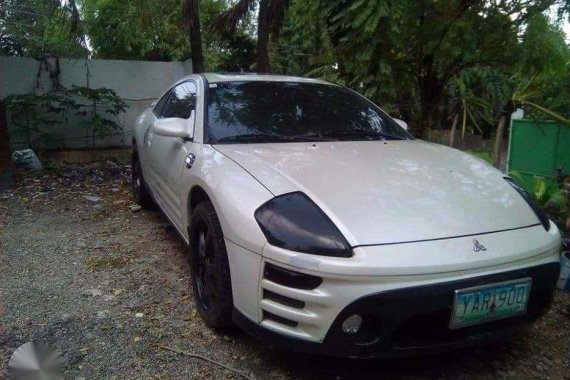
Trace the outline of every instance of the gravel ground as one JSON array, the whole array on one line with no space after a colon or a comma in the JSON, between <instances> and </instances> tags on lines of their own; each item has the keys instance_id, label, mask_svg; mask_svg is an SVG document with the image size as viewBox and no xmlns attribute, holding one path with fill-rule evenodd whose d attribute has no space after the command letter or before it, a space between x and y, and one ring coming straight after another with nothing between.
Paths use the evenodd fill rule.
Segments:
<instances>
[{"instance_id":1,"label":"gravel ground","mask_svg":"<svg viewBox=\"0 0 570 380\"><path fill-rule=\"evenodd\" d=\"M15 188L0 195L0 378L5 376L9 357L18 346L28 341L43 341L59 349L67 362L65 378L74 379L178 379L185 378L200 379L241 378L238 374L197 358L177 354L160 347L166 346L202 355L235 368L256 379L536 379L570 379L570 295L558 293L553 308L545 317L510 340L449 354L403 360L360 360L336 359L286 352L263 345L236 329L220 333L208 329L197 315L192 294L184 245L158 210L132 212L128 181L128 169L109 162L84 167L69 167L40 174L21 176Z\"/></svg>"}]
</instances>

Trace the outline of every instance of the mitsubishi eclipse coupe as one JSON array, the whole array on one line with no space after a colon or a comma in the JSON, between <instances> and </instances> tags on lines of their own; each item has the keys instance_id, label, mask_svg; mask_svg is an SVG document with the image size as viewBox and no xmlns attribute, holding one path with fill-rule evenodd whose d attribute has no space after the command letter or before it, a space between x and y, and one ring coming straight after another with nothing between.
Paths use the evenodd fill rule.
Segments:
<instances>
[{"instance_id":1,"label":"mitsubishi eclipse coupe","mask_svg":"<svg viewBox=\"0 0 570 380\"><path fill-rule=\"evenodd\" d=\"M133 133L133 193L140 205L157 204L189 246L192 284L198 311L208 326L221 329L234 323L258 338L296 350L348 357L394 356L462 347L504 334L538 317L549 307L559 272L560 232L528 194L510 178L478 158L454 149L412 138L403 121L393 119L373 103L347 88L318 80L283 76L202 74L188 76L175 84L137 118Z\"/></svg>"}]
</instances>

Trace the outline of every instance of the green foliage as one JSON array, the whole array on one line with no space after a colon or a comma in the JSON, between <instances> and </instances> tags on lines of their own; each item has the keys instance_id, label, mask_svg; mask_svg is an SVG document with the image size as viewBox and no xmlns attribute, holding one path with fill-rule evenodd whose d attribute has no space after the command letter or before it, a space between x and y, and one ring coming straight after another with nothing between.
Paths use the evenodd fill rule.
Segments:
<instances>
[{"instance_id":1,"label":"green foliage","mask_svg":"<svg viewBox=\"0 0 570 380\"><path fill-rule=\"evenodd\" d=\"M496 126L496 121L495 117L500 113L501 107L509 97L512 92L511 88L512 84L506 81L506 77L500 70L488 66L465 69L452 79L446 89L446 95L448 99L446 107L450 113L459 112L463 114L462 136L468 130L472 133L478 132L487 138L491 136ZM459 107L456 104L461 103Z\"/></svg>"},{"instance_id":2,"label":"green foliage","mask_svg":"<svg viewBox=\"0 0 570 380\"><path fill-rule=\"evenodd\" d=\"M15 137L20 140L25 139L30 147L57 148L57 144L62 141L61 132L68 128L72 128L79 125L90 127L96 135L104 137L122 129L118 121L117 116L126 110L127 105L116 94L113 90L105 88L94 89L74 86L70 89L60 89L38 95L30 94L6 96L2 101L10 113L12 124L15 129ZM34 136L39 136L39 141L34 140Z\"/></svg>"},{"instance_id":3,"label":"green foliage","mask_svg":"<svg viewBox=\"0 0 570 380\"><path fill-rule=\"evenodd\" d=\"M565 36L559 25L555 24L542 14L535 14L529 17L522 39L520 59L516 67L516 72L512 78L514 88L511 98L517 105L525 108L527 118L542 120L553 119L567 125L570 117L570 109L568 100L570 99L570 50L565 40Z\"/></svg>"},{"instance_id":4,"label":"green foliage","mask_svg":"<svg viewBox=\"0 0 570 380\"><path fill-rule=\"evenodd\" d=\"M542 208L550 204L553 204L558 206L562 206L565 201L564 195L562 191L558 185L554 183L548 182L541 178L534 178L534 184L532 193L533 197Z\"/></svg>"},{"instance_id":5,"label":"green foliage","mask_svg":"<svg viewBox=\"0 0 570 380\"><path fill-rule=\"evenodd\" d=\"M246 34L235 34L237 35L228 36L220 41L212 41L210 47L207 51L207 61L209 65L214 71L227 72L248 72L255 61L255 40Z\"/></svg>"},{"instance_id":6,"label":"green foliage","mask_svg":"<svg viewBox=\"0 0 570 380\"><path fill-rule=\"evenodd\" d=\"M489 106L464 107L468 128L488 136L492 134L502 107L511 96L520 78L530 78L529 66L543 73L554 68L559 69L556 75L560 76L561 58L569 51L558 29L542 13L556 0L517 0L506 2L484 2L460 0L433 1L345 0L321 1L314 2L295 2L286 21L282 39L295 48L292 56L287 49L281 49L276 60L287 60L280 66L297 73L301 67L305 73L350 86L384 106L411 121L416 133L432 127L449 127L452 121L446 116L456 111L456 104L471 99L479 99ZM545 81L552 87L553 82L551 78ZM559 101L568 106L567 98Z\"/></svg>"},{"instance_id":7,"label":"green foliage","mask_svg":"<svg viewBox=\"0 0 570 380\"><path fill-rule=\"evenodd\" d=\"M210 71L233 72L248 71L255 61L255 30L252 15L248 14L237 27L233 34L215 31L210 26L216 16L225 10L230 6L230 2L226 1L200 0L200 8L201 22L207 32L202 34L205 48L205 57L207 69Z\"/></svg>"},{"instance_id":8,"label":"green foliage","mask_svg":"<svg viewBox=\"0 0 570 380\"><path fill-rule=\"evenodd\" d=\"M165 61L182 61L190 58L191 47L189 42L188 33L183 27L181 0L166 0L158 2L151 0L82 0L83 12L83 21L93 48L94 57L104 59L123 59ZM210 31L202 34L205 64L208 71L234 71L247 70L254 60L255 42L250 33L251 19L246 18L233 35ZM209 25L216 16L229 7L229 1L219 0L200 0L199 5L200 21L203 26Z\"/></svg>"},{"instance_id":9,"label":"green foliage","mask_svg":"<svg viewBox=\"0 0 570 380\"><path fill-rule=\"evenodd\" d=\"M189 58L189 44L185 33L182 28L180 0L153 1L149 0L82 0L83 21L93 48L95 58L116 59L161 60L183 60Z\"/></svg>"},{"instance_id":10,"label":"green foliage","mask_svg":"<svg viewBox=\"0 0 570 380\"><path fill-rule=\"evenodd\" d=\"M533 197L555 223L563 228L566 219L570 216L568 212L569 208L568 200L565 195L563 189L556 183L545 181L544 179L536 177L534 181L533 191L531 193Z\"/></svg>"},{"instance_id":11,"label":"green foliage","mask_svg":"<svg viewBox=\"0 0 570 380\"><path fill-rule=\"evenodd\" d=\"M560 228L565 228L565 220L570 217L570 199L565 195L563 183L560 183L537 176L532 179L532 182L525 181L522 174L517 171L512 171L509 173L521 186L527 182L526 188L538 204Z\"/></svg>"},{"instance_id":12,"label":"green foliage","mask_svg":"<svg viewBox=\"0 0 570 380\"><path fill-rule=\"evenodd\" d=\"M525 73L530 76L548 76L554 74L559 74L566 71L570 57L568 47L565 41L565 35L562 29L557 25L552 23L545 14L540 13L531 15L526 24L526 28L520 46L522 51L521 58L518 64L519 71Z\"/></svg>"},{"instance_id":13,"label":"green foliage","mask_svg":"<svg viewBox=\"0 0 570 380\"><path fill-rule=\"evenodd\" d=\"M0 4L0 54L23 56L30 56L38 58L46 56L82 57L87 53L83 41L80 36L81 32L71 1L67 1L64 6L61 0L3 0Z\"/></svg>"},{"instance_id":14,"label":"green foliage","mask_svg":"<svg viewBox=\"0 0 570 380\"><path fill-rule=\"evenodd\" d=\"M498 1L454 0L314 0L266 0L269 23L264 37L270 36L268 46L270 66L277 73L314 76L351 87L383 106L386 110L408 121L414 133L419 134L431 128L450 128L456 114L460 115L458 127L463 133L476 133L489 137L496 134L497 119L517 106L524 107L527 116L534 119L561 118L570 119L570 50L559 22L570 14L570 0L520 0ZM74 1L52 0L3 0L0 10L0 50L6 54L38 56L48 54L79 57L84 54L81 36L88 35L94 58L157 60L187 60L191 55L188 31L183 28L182 0L79 0L81 20L74 16ZM206 71L249 71L256 61L259 0L198 0ZM547 15L553 5L560 11L558 20L550 19ZM230 27L230 31L211 27L216 21Z\"/></svg>"},{"instance_id":15,"label":"green foliage","mask_svg":"<svg viewBox=\"0 0 570 380\"><path fill-rule=\"evenodd\" d=\"M271 64L275 72L296 75L305 75L326 78L336 83L342 83L342 79L336 73L334 67L336 60L333 49L331 45L326 27L326 15L320 8L318 2L310 1L295 1L291 5L286 16L282 30L279 37L279 41L271 45Z\"/></svg>"},{"instance_id":16,"label":"green foliage","mask_svg":"<svg viewBox=\"0 0 570 380\"><path fill-rule=\"evenodd\" d=\"M466 151L469 153L489 163L492 163L492 158L489 152L483 151Z\"/></svg>"},{"instance_id":17,"label":"green foliage","mask_svg":"<svg viewBox=\"0 0 570 380\"><path fill-rule=\"evenodd\" d=\"M256 34L257 38L255 56L255 71L262 72L271 72L271 67L269 47L270 40L274 43L277 41L282 28L284 19L291 2L291 0L239 0L232 3L230 7L217 15L213 19L209 26L210 29L226 36L230 36L234 35L238 28L244 21L251 20L252 13L257 12L256 27Z\"/></svg>"}]
</instances>

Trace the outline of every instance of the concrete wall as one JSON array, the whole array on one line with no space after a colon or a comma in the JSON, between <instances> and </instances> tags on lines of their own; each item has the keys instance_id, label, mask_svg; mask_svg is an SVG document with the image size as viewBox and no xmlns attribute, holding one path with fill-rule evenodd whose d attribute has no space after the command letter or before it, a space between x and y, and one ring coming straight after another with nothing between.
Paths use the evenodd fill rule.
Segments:
<instances>
[{"instance_id":1,"label":"concrete wall","mask_svg":"<svg viewBox=\"0 0 570 380\"><path fill-rule=\"evenodd\" d=\"M191 62L162 62L102 60L63 59L59 60L60 74L60 84L67 88L74 86L88 86L92 88L111 88L126 102L128 109L118 117L118 123L122 126L122 130L107 138L93 137L92 128L71 115L73 122L65 125L54 125L50 127L61 139L59 147L66 149L75 148L105 148L130 146L132 124L137 115L174 82L192 73ZM51 90L50 70L55 67L55 59L48 60L49 70L41 70L39 82L37 76L41 62L32 58L25 58L0 56L0 99L12 94L42 93ZM28 141L15 141L11 139L12 149L28 148ZM14 128L9 112L8 118L9 130Z\"/></svg>"}]
</instances>

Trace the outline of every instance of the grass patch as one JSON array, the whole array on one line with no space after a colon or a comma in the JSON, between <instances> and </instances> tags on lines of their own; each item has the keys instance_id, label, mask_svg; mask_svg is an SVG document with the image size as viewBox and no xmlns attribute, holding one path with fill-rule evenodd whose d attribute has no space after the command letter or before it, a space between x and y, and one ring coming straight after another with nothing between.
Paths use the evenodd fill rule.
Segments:
<instances>
[{"instance_id":1,"label":"grass patch","mask_svg":"<svg viewBox=\"0 0 570 380\"><path fill-rule=\"evenodd\" d=\"M468 153L482 159L491 164L492 164L492 157L490 153L486 151L474 151L468 150L467 153Z\"/></svg>"}]
</instances>

